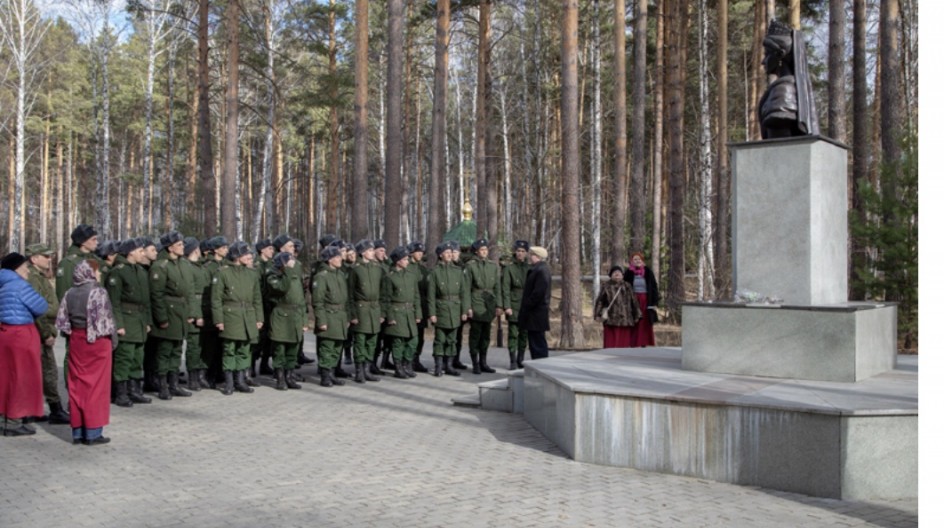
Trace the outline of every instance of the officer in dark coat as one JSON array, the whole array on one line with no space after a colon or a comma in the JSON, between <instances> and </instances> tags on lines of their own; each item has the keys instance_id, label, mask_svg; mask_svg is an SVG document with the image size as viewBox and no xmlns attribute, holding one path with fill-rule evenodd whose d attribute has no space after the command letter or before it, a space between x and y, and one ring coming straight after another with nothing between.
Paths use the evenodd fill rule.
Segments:
<instances>
[{"instance_id":1,"label":"officer in dark coat","mask_svg":"<svg viewBox=\"0 0 944 528\"><path fill-rule=\"evenodd\" d=\"M412 378L416 376L412 367L419 331L417 324L422 320L421 300L416 273L408 269L410 264L409 253L403 246L395 248L390 257L394 265L393 269L384 276L381 296L384 318L387 323L385 334L390 337L395 368L395 378Z\"/></svg>"},{"instance_id":2,"label":"officer in dark coat","mask_svg":"<svg viewBox=\"0 0 944 528\"><path fill-rule=\"evenodd\" d=\"M531 266L526 277L518 319L519 327L528 333L529 346L532 359L539 359L548 357L548 347L545 332L550 330L549 315L549 308L551 292L551 277L549 268L546 262L547 256L547 250L538 246L532 246L529 250L529 258L531 262Z\"/></svg>"},{"instance_id":3,"label":"officer in dark coat","mask_svg":"<svg viewBox=\"0 0 944 528\"><path fill-rule=\"evenodd\" d=\"M59 305L54 286L49 279L50 263L53 252L46 244L31 244L26 248L25 255L29 261L29 273L28 282L47 302L48 308L45 314L35 320L40 337L42 354L41 358L42 368L43 392L50 411L48 417L50 424L70 424L70 416L63 406L58 390L58 370L53 349L58 333L55 323Z\"/></svg>"},{"instance_id":4,"label":"officer in dark coat","mask_svg":"<svg viewBox=\"0 0 944 528\"><path fill-rule=\"evenodd\" d=\"M238 241L230 246L228 252L229 265L221 268L211 281L213 323L219 331L223 346L223 355L222 359L225 382L223 395L231 395L234 389L244 393L254 392L246 381L246 374L251 362L250 342L257 337L264 320L260 287L257 272L250 267L253 259L253 253L246 242Z\"/></svg>"},{"instance_id":5,"label":"officer in dark coat","mask_svg":"<svg viewBox=\"0 0 944 528\"><path fill-rule=\"evenodd\" d=\"M509 370L523 368L523 362L527 345L527 332L521 331L518 325L518 313L521 303L524 285L529 267L528 258L528 252L531 244L524 240L517 240L514 244L514 256L513 261L505 266L502 271L502 298L505 315L508 325Z\"/></svg>"},{"instance_id":6,"label":"officer in dark coat","mask_svg":"<svg viewBox=\"0 0 944 528\"><path fill-rule=\"evenodd\" d=\"M113 379L117 386L115 404L124 407L130 407L135 403L151 403L151 399L143 395L144 355L145 345L152 323L149 274L139 263L146 258L140 240L131 238L120 243L118 256L106 283L113 310L118 341L113 358Z\"/></svg>"},{"instance_id":7,"label":"officer in dark coat","mask_svg":"<svg viewBox=\"0 0 944 528\"><path fill-rule=\"evenodd\" d=\"M193 288L192 280L183 263L184 247L184 236L175 230L161 236L161 243L164 247L155 263L150 266L150 287L151 311L154 323L151 333L157 340L159 399L170 400L173 396L188 397L192 394L178 386L178 379L183 343L186 339L189 327L200 314L194 313L192 302Z\"/></svg>"},{"instance_id":8,"label":"officer in dark coat","mask_svg":"<svg viewBox=\"0 0 944 528\"><path fill-rule=\"evenodd\" d=\"M425 342L425 332L429 315L429 309L427 293L428 287L428 276L430 272L423 261L426 250L425 244L421 242L415 241L406 247L410 255L410 261L407 270L416 276L420 294L422 315L421 321L418 324L418 330L416 347L412 362L412 367L415 372L420 372L425 373L429 371L422 363L420 358Z\"/></svg>"}]
</instances>

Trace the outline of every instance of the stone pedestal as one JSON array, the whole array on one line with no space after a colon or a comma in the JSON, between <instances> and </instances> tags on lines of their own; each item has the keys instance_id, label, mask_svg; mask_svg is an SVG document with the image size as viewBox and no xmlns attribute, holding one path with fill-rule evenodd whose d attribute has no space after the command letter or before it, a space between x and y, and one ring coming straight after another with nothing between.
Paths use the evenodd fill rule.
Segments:
<instances>
[{"instance_id":1,"label":"stone pedestal","mask_svg":"<svg viewBox=\"0 0 944 528\"><path fill-rule=\"evenodd\" d=\"M847 147L815 135L795 138L731 144L733 175L733 255L734 286L736 290L750 290L771 297L778 297L790 305L817 305L844 302L847 298Z\"/></svg>"}]
</instances>

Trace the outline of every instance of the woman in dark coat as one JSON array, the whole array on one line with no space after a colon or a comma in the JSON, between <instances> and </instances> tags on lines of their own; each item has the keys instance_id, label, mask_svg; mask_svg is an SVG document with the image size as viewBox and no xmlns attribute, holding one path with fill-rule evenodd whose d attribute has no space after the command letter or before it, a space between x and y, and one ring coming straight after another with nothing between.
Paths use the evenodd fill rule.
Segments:
<instances>
[{"instance_id":1,"label":"woman in dark coat","mask_svg":"<svg viewBox=\"0 0 944 528\"><path fill-rule=\"evenodd\" d=\"M549 268L546 262L547 250L538 246L532 246L529 250L529 257L532 265L527 274L522 294L521 306L519 311L518 322L519 329L528 332L529 347L532 359L539 359L548 357L548 347L545 332L550 330L549 315L549 309L551 290L551 277Z\"/></svg>"},{"instance_id":2,"label":"woman in dark coat","mask_svg":"<svg viewBox=\"0 0 944 528\"><path fill-rule=\"evenodd\" d=\"M99 285L99 263L94 260L83 260L73 270L73 285L65 294L61 302L55 326L69 337L68 383L73 444L97 445L109 443L110 439L103 436L103 427L109 423L109 413L113 343L117 342L117 337L111 302L106 290Z\"/></svg>"},{"instance_id":3,"label":"woman in dark coat","mask_svg":"<svg viewBox=\"0 0 944 528\"><path fill-rule=\"evenodd\" d=\"M637 299L632 289L632 285L624 280L624 269L618 265L611 268L609 274L610 280L603 285L594 303L594 319L603 323L603 348L625 348L630 346L631 329L643 315ZM606 317L602 316L606 311Z\"/></svg>"},{"instance_id":4,"label":"woman in dark coat","mask_svg":"<svg viewBox=\"0 0 944 528\"><path fill-rule=\"evenodd\" d=\"M642 253L634 252L631 256L631 261L627 271L628 276L627 280L631 285L644 315L631 330L629 347L643 347L655 345L653 325L658 319L655 309L660 300L658 285L652 271L645 265Z\"/></svg>"}]
</instances>

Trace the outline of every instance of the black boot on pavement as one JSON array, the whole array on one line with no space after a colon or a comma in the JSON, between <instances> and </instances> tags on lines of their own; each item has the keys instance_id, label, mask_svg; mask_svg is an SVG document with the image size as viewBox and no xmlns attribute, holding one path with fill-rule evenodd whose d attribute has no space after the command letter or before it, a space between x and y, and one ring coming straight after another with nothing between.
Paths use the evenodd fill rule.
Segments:
<instances>
[{"instance_id":1,"label":"black boot on pavement","mask_svg":"<svg viewBox=\"0 0 944 528\"><path fill-rule=\"evenodd\" d=\"M168 376L160 376L158 381L159 387L158 394L158 398L162 400L171 400L173 396L170 390L170 387L168 379L172 376L176 379L176 373L168 373Z\"/></svg>"},{"instance_id":2,"label":"black boot on pavement","mask_svg":"<svg viewBox=\"0 0 944 528\"><path fill-rule=\"evenodd\" d=\"M484 351L479 354L479 360L480 368L481 372L486 373L495 373L496 371L491 367L487 363L487 351Z\"/></svg>"},{"instance_id":3,"label":"black boot on pavement","mask_svg":"<svg viewBox=\"0 0 944 528\"><path fill-rule=\"evenodd\" d=\"M251 393L255 391L247 384L246 379L247 378L245 369L244 370L236 371L235 388L238 392L245 393Z\"/></svg>"},{"instance_id":4,"label":"black boot on pavement","mask_svg":"<svg viewBox=\"0 0 944 528\"><path fill-rule=\"evenodd\" d=\"M443 356L434 356L434 367L433 376L437 377L441 377L443 374Z\"/></svg>"},{"instance_id":5,"label":"black boot on pavement","mask_svg":"<svg viewBox=\"0 0 944 528\"><path fill-rule=\"evenodd\" d=\"M296 382L296 378L295 374L294 369L289 369L285 371L285 379L286 385L288 389L293 389L295 390L303 388Z\"/></svg>"},{"instance_id":6,"label":"black boot on pavement","mask_svg":"<svg viewBox=\"0 0 944 528\"><path fill-rule=\"evenodd\" d=\"M276 390L284 391L288 390L286 378L286 374L284 370L280 368L275 368Z\"/></svg>"},{"instance_id":7,"label":"black boot on pavement","mask_svg":"<svg viewBox=\"0 0 944 528\"><path fill-rule=\"evenodd\" d=\"M70 424L71 418L68 412L66 412L60 402L47 402L49 406L50 410L48 417L50 424Z\"/></svg>"},{"instance_id":8,"label":"black boot on pavement","mask_svg":"<svg viewBox=\"0 0 944 528\"><path fill-rule=\"evenodd\" d=\"M116 388L116 396L114 404L120 407L133 407L133 401L130 399L128 387L130 382L127 380L115 382ZM50 405L50 420L55 412L51 403Z\"/></svg>"},{"instance_id":9,"label":"black boot on pavement","mask_svg":"<svg viewBox=\"0 0 944 528\"><path fill-rule=\"evenodd\" d=\"M334 384L331 378L330 369L320 367L319 370L321 380L320 381L320 385L324 387L332 387Z\"/></svg>"},{"instance_id":10,"label":"black boot on pavement","mask_svg":"<svg viewBox=\"0 0 944 528\"><path fill-rule=\"evenodd\" d=\"M177 372L172 372L167 374L169 388L169 392L174 396L181 397L190 397L192 394L179 386L178 376Z\"/></svg>"},{"instance_id":11,"label":"black boot on pavement","mask_svg":"<svg viewBox=\"0 0 944 528\"><path fill-rule=\"evenodd\" d=\"M129 380L130 388L129 393L129 397L133 403L144 404L150 404L152 399L143 395L143 379L133 379Z\"/></svg>"},{"instance_id":12,"label":"black boot on pavement","mask_svg":"<svg viewBox=\"0 0 944 528\"><path fill-rule=\"evenodd\" d=\"M225 371L224 376L225 380L223 388L221 392L225 395L232 395L234 391L234 382L233 371Z\"/></svg>"}]
</instances>

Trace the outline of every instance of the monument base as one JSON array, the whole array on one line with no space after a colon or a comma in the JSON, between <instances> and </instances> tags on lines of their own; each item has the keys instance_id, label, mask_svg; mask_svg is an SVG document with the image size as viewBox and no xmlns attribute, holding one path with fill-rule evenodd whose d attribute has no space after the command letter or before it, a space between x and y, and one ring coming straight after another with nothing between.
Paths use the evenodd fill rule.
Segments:
<instances>
[{"instance_id":1,"label":"monument base","mask_svg":"<svg viewBox=\"0 0 944 528\"><path fill-rule=\"evenodd\" d=\"M818 306L759 305L724 303L689 303L682 306L682 343L683 347L682 368L694 371L825 381L856 382L893 369L897 351L897 305L848 301L841 304Z\"/></svg>"}]
</instances>

